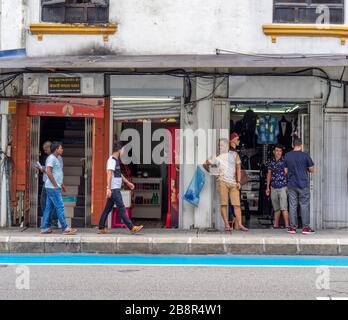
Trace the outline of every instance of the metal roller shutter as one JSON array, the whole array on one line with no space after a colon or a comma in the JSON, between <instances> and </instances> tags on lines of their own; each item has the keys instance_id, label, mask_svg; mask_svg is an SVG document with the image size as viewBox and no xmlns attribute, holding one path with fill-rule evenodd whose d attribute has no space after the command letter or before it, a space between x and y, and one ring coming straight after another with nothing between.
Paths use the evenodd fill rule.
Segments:
<instances>
[{"instance_id":1,"label":"metal roller shutter","mask_svg":"<svg viewBox=\"0 0 348 320\"><path fill-rule=\"evenodd\" d=\"M124 99L120 100L116 98L113 98L112 104L113 120L127 120L159 118L179 118L181 113L182 99L178 98L158 100L140 99L139 100L129 99L130 100Z\"/></svg>"}]
</instances>

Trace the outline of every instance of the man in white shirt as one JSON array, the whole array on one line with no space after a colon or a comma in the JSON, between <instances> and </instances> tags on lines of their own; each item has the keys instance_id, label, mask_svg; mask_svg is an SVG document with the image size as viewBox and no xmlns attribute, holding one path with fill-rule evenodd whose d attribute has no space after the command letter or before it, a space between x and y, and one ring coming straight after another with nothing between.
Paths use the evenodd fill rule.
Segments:
<instances>
[{"instance_id":1,"label":"man in white shirt","mask_svg":"<svg viewBox=\"0 0 348 320\"><path fill-rule=\"evenodd\" d=\"M242 225L242 219L240 199L241 179L241 161L239 155L234 151L229 151L229 141L226 139L220 139L219 145L220 149L220 155L213 160L207 160L204 166L207 168L213 165L218 168L218 189L220 196L221 214L225 224L225 231L231 231L232 229L228 220L228 202L229 198L234 208L234 212L237 220L237 229L243 231L248 231L248 229Z\"/></svg>"},{"instance_id":2,"label":"man in white shirt","mask_svg":"<svg viewBox=\"0 0 348 320\"><path fill-rule=\"evenodd\" d=\"M134 185L123 176L121 172L120 158L124 150L123 144L119 142L114 145L112 154L107 162L107 202L105 206L104 210L100 219L99 226L98 234L110 234L111 232L105 229L105 226L108 216L113 209L115 204L121 217L121 218L132 234L139 232L144 226L134 226L129 218L126 213L126 209L123 202L121 191L122 182L125 182L132 191L134 189Z\"/></svg>"},{"instance_id":3,"label":"man in white shirt","mask_svg":"<svg viewBox=\"0 0 348 320\"><path fill-rule=\"evenodd\" d=\"M47 158L51 155L51 147L52 143L51 141L47 141L43 144L43 148L44 154L40 160L41 163L36 166L43 174L42 178L43 182L41 193L41 205L42 213L44 212L46 205L47 197L47 193L45 185L48 178L46 171L46 162ZM56 211L54 207L53 208L50 215L48 226L52 229L58 229L58 219ZM60 155L57 157L60 163L62 170L63 168L63 159Z\"/></svg>"}]
</instances>

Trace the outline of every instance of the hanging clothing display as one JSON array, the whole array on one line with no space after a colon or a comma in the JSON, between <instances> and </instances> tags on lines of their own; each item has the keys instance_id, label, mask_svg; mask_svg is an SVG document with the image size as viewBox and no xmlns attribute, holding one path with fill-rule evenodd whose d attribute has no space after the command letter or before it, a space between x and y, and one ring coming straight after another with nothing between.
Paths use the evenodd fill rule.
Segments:
<instances>
[{"instance_id":1,"label":"hanging clothing display","mask_svg":"<svg viewBox=\"0 0 348 320\"><path fill-rule=\"evenodd\" d=\"M236 126L234 121L232 120L230 120L230 134L231 134L236 131L235 129L235 125Z\"/></svg>"},{"instance_id":2,"label":"hanging clothing display","mask_svg":"<svg viewBox=\"0 0 348 320\"><path fill-rule=\"evenodd\" d=\"M255 112L252 110L248 110L245 114L242 120L238 121L235 125L235 132L239 134L241 143L245 148L252 148L256 147L255 131L256 129L257 116Z\"/></svg>"},{"instance_id":3,"label":"hanging clothing display","mask_svg":"<svg viewBox=\"0 0 348 320\"><path fill-rule=\"evenodd\" d=\"M256 133L258 137L258 144L277 144L278 142L279 128L279 122L277 118L271 115L262 115L258 117L256 127Z\"/></svg>"},{"instance_id":4,"label":"hanging clothing display","mask_svg":"<svg viewBox=\"0 0 348 320\"><path fill-rule=\"evenodd\" d=\"M298 122L298 118L296 118L291 121L292 127L292 145L293 143L295 138L299 137Z\"/></svg>"},{"instance_id":5,"label":"hanging clothing display","mask_svg":"<svg viewBox=\"0 0 348 320\"><path fill-rule=\"evenodd\" d=\"M281 121L279 123L279 128L278 143L284 146L287 150L291 148L292 146L292 130L293 132L292 124L291 122L286 120L285 117L282 117Z\"/></svg>"}]
</instances>

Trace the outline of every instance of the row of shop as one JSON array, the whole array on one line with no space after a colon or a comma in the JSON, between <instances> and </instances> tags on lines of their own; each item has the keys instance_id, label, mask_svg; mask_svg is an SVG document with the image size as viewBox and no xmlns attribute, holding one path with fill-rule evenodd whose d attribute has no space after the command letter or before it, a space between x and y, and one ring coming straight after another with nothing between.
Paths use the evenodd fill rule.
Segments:
<instances>
[{"instance_id":1,"label":"row of shop","mask_svg":"<svg viewBox=\"0 0 348 320\"><path fill-rule=\"evenodd\" d=\"M207 175L197 208L183 200L183 196L201 159L212 156L215 150L214 146L219 138L228 136L233 131L238 131L242 136L241 152L244 168L252 178L242 193L243 211L252 228L262 228L267 226L267 217L272 215L262 199L262 171L271 154L272 144L283 143L287 149L291 149L291 139L295 134L303 139L306 151L310 153L316 164L317 172L311 178L311 218L315 229L348 227L348 217L346 210L348 203L348 166L346 161L348 153L348 111L344 108L325 108L327 89L326 81L313 76L236 76L214 79L195 78L191 83L191 104L188 98L187 78L164 75L108 75L97 73L65 74L33 73L23 75L23 96L16 101L16 113L9 116L9 144L11 148L12 169L10 188L11 225L39 226L41 217L40 202L41 178L35 166L42 155L42 146L45 141L62 141L64 146L64 175L68 193L65 197L66 215L74 227L85 227L97 225L104 206L106 181L105 164L114 142L120 139L137 144L129 154L130 161L124 165L124 174L134 182L136 187L131 199L132 217L152 228L163 227L185 229L194 228L219 229L223 227L215 184L215 177ZM277 132L271 139L258 137L247 121L258 121L266 117L274 121ZM208 138L201 140L198 129L206 133ZM214 143L209 143L211 129L216 130L212 139ZM163 139L163 132L169 132L169 140ZM163 163L162 159L172 159L167 163ZM158 159L153 156L158 151Z\"/></svg>"}]
</instances>

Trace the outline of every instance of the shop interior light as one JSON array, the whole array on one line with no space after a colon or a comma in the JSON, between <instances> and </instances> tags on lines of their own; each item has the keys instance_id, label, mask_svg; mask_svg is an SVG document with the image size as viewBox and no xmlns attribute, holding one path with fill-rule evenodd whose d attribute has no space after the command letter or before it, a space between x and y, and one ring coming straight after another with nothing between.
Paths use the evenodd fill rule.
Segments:
<instances>
[{"instance_id":1,"label":"shop interior light","mask_svg":"<svg viewBox=\"0 0 348 320\"><path fill-rule=\"evenodd\" d=\"M251 110L257 113L272 113L276 114L291 113L301 108L301 106L297 104L296 105L292 104L271 104L267 105L263 104L257 105L239 104L237 105L232 105L231 107L231 111L233 112L240 113L244 113L248 111L249 110Z\"/></svg>"},{"instance_id":2,"label":"shop interior light","mask_svg":"<svg viewBox=\"0 0 348 320\"><path fill-rule=\"evenodd\" d=\"M139 97L134 96L130 97L116 97L112 99L115 101L156 101L165 102L174 101L175 99L175 97Z\"/></svg>"},{"instance_id":3,"label":"shop interior light","mask_svg":"<svg viewBox=\"0 0 348 320\"><path fill-rule=\"evenodd\" d=\"M291 113L299 109L301 107L298 105L295 106L286 110L285 112L287 113Z\"/></svg>"},{"instance_id":4,"label":"shop interior light","mask_svg":"<svg viewBox=\"0 0 348 320\"><path fill-rule=\"evenodd\" d=\"M251 110L257 113L284 113L284 110L277 110L265 109L251 108L246 110L244 109L240 109L236 108L231 110L234 112L239 113L245 113L249 110Z\"/></svg>"}]
</instances>

